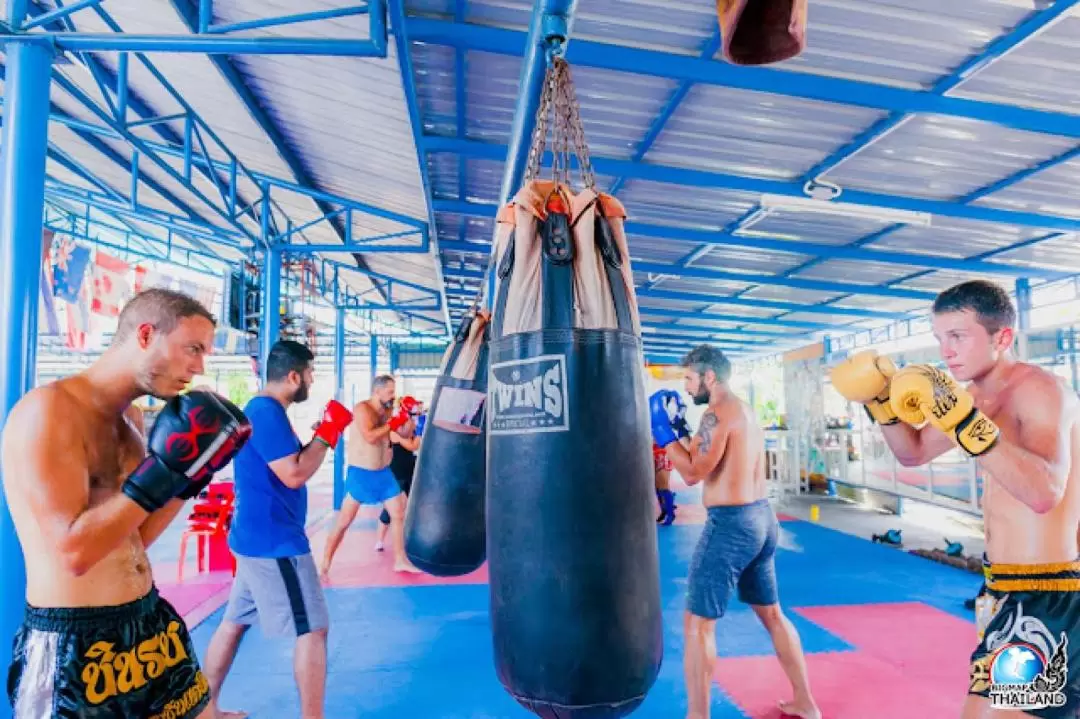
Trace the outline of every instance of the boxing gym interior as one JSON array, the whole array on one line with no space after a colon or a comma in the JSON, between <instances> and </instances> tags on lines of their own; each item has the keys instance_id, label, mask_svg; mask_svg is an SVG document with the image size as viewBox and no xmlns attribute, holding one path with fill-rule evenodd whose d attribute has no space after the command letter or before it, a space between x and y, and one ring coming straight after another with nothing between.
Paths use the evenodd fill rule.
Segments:
<instances>
[{"instance_id":1,"label":"boxing gym interior","mask_svg":"<svg viewBox=\"0 0 1080 719\"><path fill-rule=\"evenodd\" d=\"M31 389L86 370L109 345L125 302L147 287L169 287L199 299L217 318L213 350L194 382L243 407L262 387L266 354L278 339L296 339L316 355L310 397L287 412L300 441L308 444L328 400L351 407L370 398L376 376L393 375L397 398L414 397L427 417L402 532L418 573L397 571L378 505L362 505L323 583L329 617L326 718L688 717L685 659L688 575L708 517L701 482L687 483L650 438L650 397L676 392L692 433L706 411L687 391L683 357L705 343L731 360L730 391L745 403L762 435L767 500L779 521L775 560L780 606L799 634L816 703L828 719L932 719L962 716L977 633L974 600L984 583L984 470L959 446L918 467L901 464L868 411L836 390L831 369L867 349L903 365L944 366L929 311L939 292L970 279L1003 286L1017 309L1015 355L1079 391L1077 332L1080 314L1080 144L1080 2L1073 0L389 0L7 0L1 3L0 290L3 417ZM237 566L228 538L238 497L226 466L148 549L155 586L184 619L201 660L223 616ZM775 719L792 693L767 632L747 604L733 597L716 624L709 717ZM219 698L220 707L259 719L300 717L292 641L251 631L244 638ZM343 439L309 481L306 531L317 558L346 496L347 440ZM25 559L5 500L0 505L0 646L8 647L24 612ZM137 402L149 428L163 402L148 395Z\"/></svg>"}]
</instances>

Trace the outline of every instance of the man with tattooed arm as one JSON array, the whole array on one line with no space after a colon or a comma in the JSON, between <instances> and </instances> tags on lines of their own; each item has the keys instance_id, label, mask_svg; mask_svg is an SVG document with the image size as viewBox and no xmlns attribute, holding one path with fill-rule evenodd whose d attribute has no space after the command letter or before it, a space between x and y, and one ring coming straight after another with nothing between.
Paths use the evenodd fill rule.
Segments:
<instances>
[{"instance_id":1,"label":"man with tattooed arm","mask_svg":"<svg viewBox=\"0 0 1080 719\"><path fill-rule=\"evenodd\" d=\"M653 440L665 449L674 469L689 487L703 482L703 502L709 514L689 568L687 607L684 618L685 644L684 669L689 701L687 719L706 719L709 715L709 697L716 655L715 626L737 588L739 600L750 605L769 633L780 662L793 688L793 700L778 703L784 714L809 719L822 717L810 691L805 659L797 631L780 609L774 559L778 536L778 520L767 499L763 435L751 407L734 395L729 386L731 364L719 349L704 344L690 351L682 361L686 391L697 405L708 405L696 434L692 438L685 417L686 408L677 392L662 389L649 398Z\"/></svg>"}]
</instances>

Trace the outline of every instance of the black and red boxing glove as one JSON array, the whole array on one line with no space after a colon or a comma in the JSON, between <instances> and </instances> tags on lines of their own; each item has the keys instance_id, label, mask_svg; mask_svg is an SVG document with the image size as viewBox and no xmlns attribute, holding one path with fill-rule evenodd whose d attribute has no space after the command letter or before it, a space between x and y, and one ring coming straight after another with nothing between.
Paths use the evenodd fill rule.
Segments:
<instances>
[{"instance_id":1,"label":"black and red boxing glove","mask_svg":"<svg viewBox=\"0 0 1080 719\"><path fill-rule=\"evenodd\" d=\"M147 439L148 455L122 485L123 493L148 512L157 511L173 498L192 498L202 491L216 472L227 466L251 435L251 424L240 409L212 392L193 391L170 399L156 419Z\"/></svg>"},{"instance_id":2,"label":"black and red boxing glove","mask_svg":"<svg viewBox=\"0 0 1080 719\"><path fill-rule=\"evenodd\" d=\"M335 449L342 434L353 420L353 414L343 405L335 400L330 400L324 410L322 420L316 425L314 437L326 444L331 449Z\"/></svg>"}]
</instances>

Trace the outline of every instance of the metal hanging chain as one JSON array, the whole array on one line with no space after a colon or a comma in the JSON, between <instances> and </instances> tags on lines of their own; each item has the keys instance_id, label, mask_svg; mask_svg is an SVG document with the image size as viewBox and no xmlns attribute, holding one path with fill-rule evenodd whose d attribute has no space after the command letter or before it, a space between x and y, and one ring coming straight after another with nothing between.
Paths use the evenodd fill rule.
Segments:
<instances>
[{"instance_id":1,"label":"metal hanging chain","mask_svg":"<svg viewBox=\"0 0 1080 719\"><path fill-rule=\"evenodd\" d=\"M575 147L583 183L586 188L595 189L595 177L592 167L583 125L580 115L580 106L578 102L569 64L560 57L557 61L563 66L561 75L563 100L567 113L567 120L573 143Z\"/></svg>"},{"instance_id":2,"label":"metal hanging chain","mask_svg":"<svg viewBox=\"0 0 1080 719\"><path fill-rule=\"evenodd\" d=\"M542 161L547 144L548 116L551 111L554 99L557 93L557 81L555 65L550 63L547 69L534 128L525 178L526 182L539 176Z\"/></svg>"}]
</instances>

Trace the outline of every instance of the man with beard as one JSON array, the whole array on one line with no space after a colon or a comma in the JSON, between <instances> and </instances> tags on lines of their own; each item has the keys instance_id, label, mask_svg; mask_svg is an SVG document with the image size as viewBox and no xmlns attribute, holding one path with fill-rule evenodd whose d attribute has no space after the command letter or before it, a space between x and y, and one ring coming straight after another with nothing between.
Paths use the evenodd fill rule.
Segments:
<instances>
[{"instance_id":1,"label":"man with beard","mask_svg":"<svg viewBox=\"0 0 1080 719\"><path fill-rule=\"evenodd\" d=\"M210 391L182 392L204 368L204 357L212 348L215 322L204 306L182 293L152 288L125 304L109 348L87 370L31 390L13 407L3 432L3 492L24 554L26 573L26 610L13 644L7 686L14 719L87 717L213 719L208 686L182 618L157 592L146 552L191 497L197 496L247 439L251 427L238 408ZM166 401L148 434L143 437L142 416L131 402L146 394Z\"/></svg>"},{"instance_id":2,"label":"man with beard","mask_svg":"<svg viewBox=\"0 0 1080 719\"><path fill-rule=\"evenodd\" d=\"M306 531L307 485L354 417L350 411L335 400L329 402L309 444L302 447L286 413L290 405L305 401L314 380L313 354L304 344L284 339L273 346L266 361L266 383L262 392L250 400L244 409L253 426L252 438L235 459L236 509L228 541L237 558L237 571L224 617L207 650L206 673L215 703L245 631L257 620L264 635L295 637L294 668L304 719L323 718L326 671L328 612ZM224 713L224 717L244 717L244 713Z\"/></svg>"},{"instance_id":3,"label":"man with beard","mask_svg":"<svg viewBox=\"0 0 1080 719\"><path fill-rule=\"evenodd\" d=\"M668 458L688 486L703 483L703 502L709 514L690 565L684 626L685 638L684 672L688 695L688 719L706 719L709 715L709 697L716 656L716 621L725 613L733 594L751 607L768 632L781 665L793 688L793 700L778 703L783 714L809 719L822 717L810 691L805 658L797 631L780 609L774 560L779 528L776 516L768 501L764 460L764 436L750 407L733 394L728 384L731 364L719 349L703 344L687 354L683 361L686 391L697 405L709 405L692 440L685 418L686 407L677 393L663 390L649 398L653 441L666 450Z\"/></svg>"},{"instance_id":4,"label":"man with beard","mask_svg":"<svg viewBox=\"0 0 1080 719\"><path fill-rule=\"evenodd\" d=\"M320 571L320 577L327 578L333 558L361 505L384 505L390 516L390 527L394 560L394 572L421 573L409 560L404 550L403 523L405 508L405 495L390 468L392 456L391 435L400 431L412 419L407 408L400 408L393 413L396 385L392 375L380 375L373 380L372 396L356 405L354 409L358 419L350 428L347 446L348 467L345 486L346 494L333 527L328 534Z\"/></svg>"}]
</instances>

